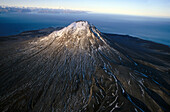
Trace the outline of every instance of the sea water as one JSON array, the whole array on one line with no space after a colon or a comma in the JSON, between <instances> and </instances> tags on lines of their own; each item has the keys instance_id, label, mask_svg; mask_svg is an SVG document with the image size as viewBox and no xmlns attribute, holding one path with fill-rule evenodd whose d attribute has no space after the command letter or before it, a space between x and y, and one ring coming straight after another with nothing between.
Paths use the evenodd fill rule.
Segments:
<instances>
[{"instance_id":1,"label":"sea water","mask_svg":"<svg viewBox=\"0 0 170 112\"><path fill-rule=\"evenodd\" d=\"M135 16L123 15L103 14L90 13L76 14L59 14L61 13L54 14L50 14L30 13L1 13L0 16L0 36L4 36L13 35L23 32L23 31L34 30L51 27L64 27L75 21L80 20L86 20L95 25L101 32L118 34L122 34L134 36L140 38L147 40L153 41L155 42L164 44L170 46L170 18L163 18Z\"/></svg>"}]
</instances>

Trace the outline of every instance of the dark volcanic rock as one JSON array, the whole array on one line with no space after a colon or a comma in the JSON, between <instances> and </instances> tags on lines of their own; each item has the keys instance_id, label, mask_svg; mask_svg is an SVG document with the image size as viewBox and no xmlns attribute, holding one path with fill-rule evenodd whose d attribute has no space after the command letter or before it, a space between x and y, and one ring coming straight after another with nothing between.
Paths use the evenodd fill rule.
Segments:
<instances>
[{"instance_id":1,"label":"dark volcanic rock","mask_svg":"<svg viewBox=\"0 0 170 112\"><path fill-rule=\"evenodd\" d=\"M21 33L19 37L30 37L34 34L34 38L11 42L5 41L0 41L0 111L33 111L37 112L42 111L47 112L51 111L58 112L66 111L67 112L73 111L74 112L78 111L97 112L111 112L115 111L126 112L146 111L157 112L170 111L170 84L170 75L169 77L170 64L169 60L170 54L170 47L128 36L101 33L92 25L85 21L78 21L60 30L51 32L51 30L46 33L36 32L38 33L29 32Z\"/></svg>"}]
</instances>

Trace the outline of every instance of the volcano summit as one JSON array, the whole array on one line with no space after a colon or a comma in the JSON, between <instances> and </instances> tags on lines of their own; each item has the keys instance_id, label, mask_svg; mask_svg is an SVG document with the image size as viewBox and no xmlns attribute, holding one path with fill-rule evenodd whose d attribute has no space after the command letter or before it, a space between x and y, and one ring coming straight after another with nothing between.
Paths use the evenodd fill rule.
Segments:
<instances>
[{"instance_id":1,"label":"volcano summit","mask_svg":"<svg viewBox=\"0 0 170 112\"><path fill-rule=\"evenodd\" d=\"M45 29L37 31L24 32L20 34L12 37L8 37L8 41L1 39L0 44L0 111L6 112L7 111L20 111L25 112L29 111L42 112L75 112L79 111L86 112L148 112L165 112L170 111L170 75L170 48L167 46L143 40L125 35L121 35L101 33L95 26L86 21L77 21L62 29ZM35 38L28 38L32 36L33 34ZM15 41L10 39L15 37Z\"/></svg>"}]
</instances>

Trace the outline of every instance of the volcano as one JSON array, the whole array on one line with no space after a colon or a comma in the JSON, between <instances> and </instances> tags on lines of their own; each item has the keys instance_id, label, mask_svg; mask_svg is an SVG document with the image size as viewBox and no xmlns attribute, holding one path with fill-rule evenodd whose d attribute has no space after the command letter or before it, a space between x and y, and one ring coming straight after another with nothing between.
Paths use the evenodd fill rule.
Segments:
<instances>
[{"instance_id":1,"label":"volcano","mask_svg":"<svg viewBox=\"0 0 170 112\"><path fill-rule=\"evenodd\" d=\"M5 112L16 112L20 111L25 112L29 111L42 112L79 112L137 112L166 112L170 111L170 66L170 47L148 41L143 40L125 35L121 35L101 33L95 26L86 21L77 21L64 28L58 29L54 29L44 35L43 30L32 32L24 32L14 37L24 37L26 38L31 35L37 35L43 33L43 35L23 40L0 41L0 50L0 111Z\"/></svg>"}]
</instances>

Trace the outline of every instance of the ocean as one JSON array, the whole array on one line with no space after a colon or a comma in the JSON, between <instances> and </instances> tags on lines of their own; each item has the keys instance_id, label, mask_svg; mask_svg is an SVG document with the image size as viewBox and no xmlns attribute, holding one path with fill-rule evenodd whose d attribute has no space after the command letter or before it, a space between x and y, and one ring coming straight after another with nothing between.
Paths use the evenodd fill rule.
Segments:
<instances>
[{"instance_id":1,"label":"ocean","mask_svg":"<svg viewBox=\"0 0 170 112\"><path fill-rule=\"evenodd\" d=\"M51 27L64 27L75 21L80 20L86 20L95 25L101 32L119 34L129 35L137 37L143 39L152 41L170 46L170 18L163 18L136 16L123 15L103 14L92 13L74 14L50 14L30 13L1 13L0 16L0 36L4 36L13 35L23 32L23 31L34 30Z\"/></svg>"}]
</instances>

